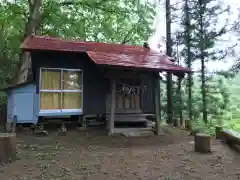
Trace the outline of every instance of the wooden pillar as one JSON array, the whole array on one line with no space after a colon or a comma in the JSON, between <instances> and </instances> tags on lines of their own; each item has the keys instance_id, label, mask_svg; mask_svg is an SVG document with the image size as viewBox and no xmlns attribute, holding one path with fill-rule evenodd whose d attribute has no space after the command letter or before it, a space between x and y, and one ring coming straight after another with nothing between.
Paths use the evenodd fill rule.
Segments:
<instances>
[{"instance_id":1,"label":"wooden pillar","mask_svg":"<svg viewBox=\"0 0 240 180\"><path fill-rule=\"evenodd\" d=\"M179 114L180 124L182 127L184 123L183 122L183 111L182 96L181 89L182 77L178 77L178 87L179 101L179 107L180 105L179 110Z\"/></svg>"},{"instance_id":2,"label":"wooden pillar","mask_svg":"<svg viewBox=\"0 0 240 180\"><path fill-rule=\"evenodd\" d=\"M114 128L115 114L115 110L116 102L115 104L116 98L116 83L114 79L112 79L111 84L111 106L110 113L109 126L108 130L109 130L108 134L111 135L114 133Z\"/></svg>"},{"instance_id":3,"label":"wooden pillar","mask_svg":"<svg viewBox=\"0 0 240 180\"><path fill-rule=\"evenodd\" d=\"M160 133L161 116L161 111L160 96L160 77L158 73L158 77L157 75L155 86L156 84L155 89L155 109L156 117L156 121L155 126L156 124L155 130L156 128L156 134L159 135Z\"/></svg>"},{"instance_id":4,"label":"wooden pillar","mask_svg":"<svg viewBox=\"0 0 240 180\"><path fill-rule=\"evenodd\" d=\"M173 108L172 95L173 91L172 93L172 73L168 72L167 75L167 124L172 124L173 112Z\"/></svg>"},{"instance_id":5,"label":"wooden pillar","mask_svg":"<svg viewBox=\"0 0 240 180\"><path fill-rule=\"evenodd\" d=\"M0 163L5 162L3 163L8 163L10 161L15 160L16 156L16 134L14 133L0 133Z\"/></svg>"}]
</instances>

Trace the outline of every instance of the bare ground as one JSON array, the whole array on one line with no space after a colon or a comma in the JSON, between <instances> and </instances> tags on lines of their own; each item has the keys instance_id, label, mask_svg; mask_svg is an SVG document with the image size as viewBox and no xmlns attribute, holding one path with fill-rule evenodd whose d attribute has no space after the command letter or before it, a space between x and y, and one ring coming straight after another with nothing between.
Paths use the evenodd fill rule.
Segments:
<instances>
[{"instance_id":1,"label":"bare ground","mask_svg":"<svg viewBox=\"0 0 240 180\"><path fill-rule=\"evenodd\" d=\"M104 132L96 131L84 132L71 131L65 136L56 136L54 133L46 137L37 137L30 135L18 134L18 157L17 161L0 167L0 180L33 180L37 179L56 180L60 179L75 180L147 180L167 180L165 179L174 180L236 180L240 179L240 158L239 154L233 151L226 146L215 140L213 142L213 153L204 155L193 152L193 145L192 143L193 137L188 137L186 133L176 129L172 135L158 136L141 138L109 137Z\"/></svg>"}]
</instances>

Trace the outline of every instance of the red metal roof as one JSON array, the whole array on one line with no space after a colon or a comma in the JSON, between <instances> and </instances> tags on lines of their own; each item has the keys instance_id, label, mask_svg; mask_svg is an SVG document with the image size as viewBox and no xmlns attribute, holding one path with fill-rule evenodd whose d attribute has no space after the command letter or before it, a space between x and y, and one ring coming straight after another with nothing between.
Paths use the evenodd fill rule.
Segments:
<instances>
[{"instance_id":1,"label":"red metal roof","mask_svg":"<svg viewBox=\"0 0 240 180\"><path fill-rule=\"evenodd\" d=\"M170 57L155 51L150 50L150 49L138 46L125 45L121 44L112 44L92 42L87 42L71 41L63 40L56 38L49 37L43 36L30 36L25 39L26 40L22 43L21 48L28 51L35 50L65 51L68 52L86 52L89 56L96 64L107 65L119 66L124 67L131 67L149 69L161 71L178 71L191 72L188 68L181 67L176 65L170 61Z\"/></svg>"}]
</instances>

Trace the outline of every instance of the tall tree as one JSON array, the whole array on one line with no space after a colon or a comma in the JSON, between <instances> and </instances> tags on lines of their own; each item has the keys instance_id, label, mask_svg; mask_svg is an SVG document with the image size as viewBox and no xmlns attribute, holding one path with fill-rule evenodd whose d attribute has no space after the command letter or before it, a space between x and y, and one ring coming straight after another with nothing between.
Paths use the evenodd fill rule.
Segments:
<instances>
[{"instance_id":1,"label":"tall tree","mask_svg":"<svg viewBox=\"0 0 240 180\"><path fill-rule=\"evenodd\" d=\"M218 60L222 60L225 54L224 50L216 48L216 44L221 37L227 32L226 28L227 28L226 24L220 28L215 27L218 21L219 15L228 11L228 8L223 9L218 1L214 0L200 0L197 2L192 2L192 8L193 20L196 20L193 24L194 28L193 36L193 40L194 58L196 59L200 59L201 69L201 83L202 105L203 119L205 123L208 123L207 108L207 96L208 94L206 85L207 79L205 75L206 71L206 67L205 66L207 61Z\"/></svg>"},{"instance_id":2,"label":"tall tree","mask_svg":"<svg viewBox=\"0 0 240 180\"><path fill-rule=\"evenodd\" d=\"M192 69L192 65L191 48L191 33L192 29L190 23L190 16L189 1L187 0L185 0L184 9L184 42L185 48L186 54L185 52L186 58L186 62L189 69ZM188 76L188 104L189 120L192 121L192 81L192 73L189 73Z\"/></svg>"},{"instance_id":3,"label":"tall tree","mask_svg":"<svg viewBox=\"0 0 240 180\"><path fill-rule=\"evenodd\" d=\"M40 23L41 14L40 9L42 4L42 0L28 0L28 6L29 12L25 25L24 33L22 39L23 37L23 41L27 36L33 35L31 34L36 34L37 28L39 27ZM25 52L22 51L20 55L19 70L17 76L17 82L18 84L23 82L26 81L29 76L30 72L31 74L31 69L29 72L30 64L30 58L29 53Z\"/></svg>"},{"instance_id":4,"label":"tall tree","mask_svg":"<svg viewBox=\"0 0 240 180\"><path fill-rule=\"evenodd\" d=\"M167 55L171 57L172 55L172 45L171 28L171 22L172 24L171 17L171 5L170 0L166 0L165 9L166 7L166 45ZM172 73L168 72L167 75L167 116L168 114L167 122L168 124L172 123L173 113L173 108L172 91Z\"/></svg>"},{"instance_id":5,"label":"tall tree","mask_svg":"<svg viewBox=\"0 0 240 180\"><path fill-rule=\"evenodd\" d=\"M208 122L207 117L207 109L206 94L206 90L205 69L205 56L204 52L205 48L204 37L204 21L203 23L204 19L203 18L206 7L205 1L204 3L203 0L199 0L199 9L200 7L199 14L199 21L200 29L199 33L200 37L200 50L201 68L201 86L202 100L203 108L202 106L203 116L203 120L206 124Z\"/></svg>"},{"instance_id":6,"label":"tall tree","mask_svg":"<svg viewBox=\"0 0 240 180\"><path fill-rule=\"evenodd\" d=\"M28 76L28 68L30 64L30 58L25 54L20 52L19 46L26 36L33 34L52 36L68 39L115 43L120 43L141 45L148 39L152 32L152 24L155 17L155 12L154 5L146 1L142 2L133 0L68 0L61 1L57 0L28 0L16 0L12 1L0 1L0 36L4 38L0 38L0 88L18 79L18 83L24 81ZM3 98L3 104L5 103L6 98ZM1 92L0 98L4 96Z\"/></svg>"},{"instance_id":7,"label":"tall tree","mask_svg":"<svg viewBox=\"0 0 240 180\"><path fill-rule=\"evenodd\" d=\"M27 5L23 0L12 2L9 4L20 6L25 6L26 12L24 16L25 21L24 24L25 28L21 40L32 34L39 34L59 36L65 38L71 38L83 40L97 41L138 44L142 44L148 38L152 31L151 26L155 13L153 5L148 2L142 2L133 0L129 1L125 0L124 1L120 0L115 1L111 0L104 1L102 0L93 1L83 0L68 0L60 2L56 0L48 0L44 1L40 0L29 0ZM27 53L21 53L19 66L21 67L17 77L17 82L19 83L26 80L30 71L28 69L30 63L30 59L27 55Z\"/></svg>"}]
</instances>

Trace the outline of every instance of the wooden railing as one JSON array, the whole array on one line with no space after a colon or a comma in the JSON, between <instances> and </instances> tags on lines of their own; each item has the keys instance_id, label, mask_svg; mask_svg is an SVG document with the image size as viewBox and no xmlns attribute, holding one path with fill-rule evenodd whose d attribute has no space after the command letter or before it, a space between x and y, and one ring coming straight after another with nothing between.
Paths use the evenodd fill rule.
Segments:
<instances>
[{"instance_id":1,"label":"wooden railing","mask_svg":"<svg viewBox=\"0 0 240 180\"><path fill-rule=\"evenodd\" d=\"M220 133L219 139L223 140L223 142L224 142L229 145L229 146L235 150L240 153L240 133L237 132L233 130L229 129L221 129L219 133Z\"/></svg>"}]
</instances>

